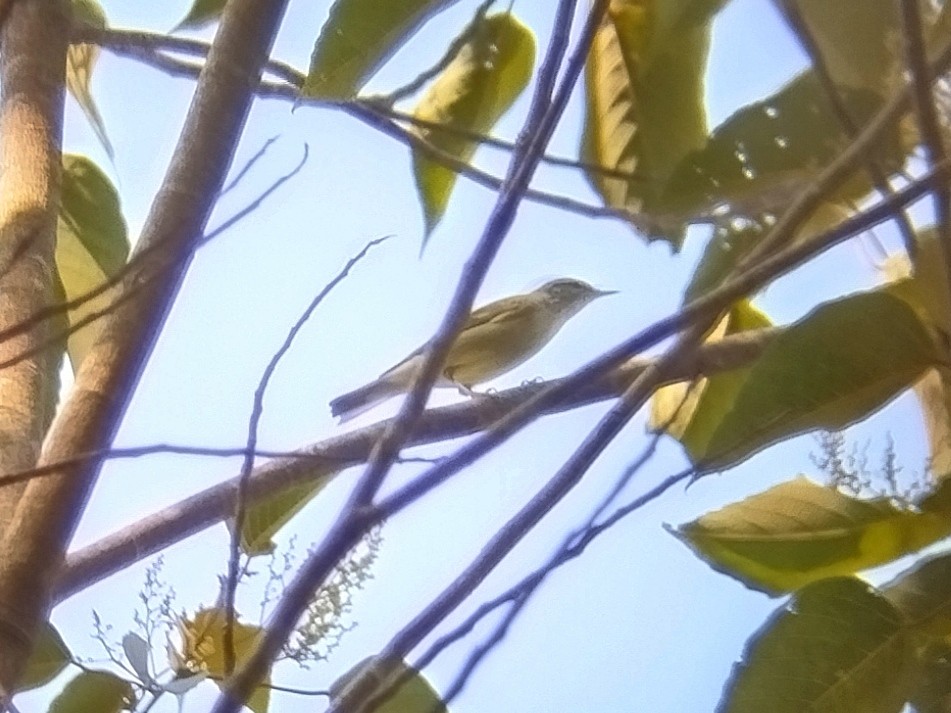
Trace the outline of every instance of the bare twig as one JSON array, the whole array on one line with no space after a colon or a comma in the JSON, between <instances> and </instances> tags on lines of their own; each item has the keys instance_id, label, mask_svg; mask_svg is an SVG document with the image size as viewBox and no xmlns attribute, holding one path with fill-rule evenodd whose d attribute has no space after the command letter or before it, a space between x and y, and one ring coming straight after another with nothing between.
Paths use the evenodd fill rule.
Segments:
<instances>
[{"instance_id":1,"label":"bare twig","mask_svg":"<svg viewBox=\"0 0 951 713\"><path fill-rule=\"evenodd\" d=\"M906 64L911 75L917 121L927 161L932 166L946 161L947 156L937 115L932 87L935 77L928 66L923 36L919 0L900 0ZM945 182L935 186L933 194L936 229L948 286L951 290L951 190Z\"/></svg>"},{"instance_id":2,"label":"bare twig","mask_svg":"<svg viewBox=\"0 0 951 713\"><path fill-rule=\"evenodd\" d=\"M254 467L259 425L263 412L264 397L271 379L281 359L290 349L297 335L317 308L336 286L346 278L350 271L372 248L386 240L389 236L369 241L354 257L349 260L337 275L320 290L290 329L284 341L269 361L255 390L252 409L248 424L248 433L243 466L238 479L237 502L231 534L228 573L224 589L225 622L223 635L224 669L228 676L233 671L235 660L234 640L235 598L238 583L242 533L247 513L248 483Z\"/></svg>"},{"instance_id":3,"label":"bare twig","mask_svg":"<svg viewBox=\"0 0 951 713\"><path fill-rule=\"evenodd\" d=\"M795 0L776 0L779 11L809 57L816 75L826 94L841 126L849 139L854 141L859 133L859 129L845 104L819 47ZM895 222L907 253L913 264L917 262L917 243L915 239L915 232L907 213L900 211L895 214ZM868 153L865 162L865 169L879 194L884 197L889 197L895 193L885 172L875 159L873 153Z\"/></svg>"}]
</instances>

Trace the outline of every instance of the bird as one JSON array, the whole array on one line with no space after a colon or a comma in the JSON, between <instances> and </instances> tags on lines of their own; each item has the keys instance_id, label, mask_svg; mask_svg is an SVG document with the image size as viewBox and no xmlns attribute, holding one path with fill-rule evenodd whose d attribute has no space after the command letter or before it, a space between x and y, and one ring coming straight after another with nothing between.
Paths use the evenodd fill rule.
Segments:
<instances>
[{"instance_id":1,"label":"bird","mask_svg":"<svg viewBox=\"0 0 951 713\"><path fill-rule=\"evenodd\" d=\"M618 291L596 289L586 282L571 278L560 278L548 282L532 292L506 297L485 305L473 311L450 348L441 375L435 385L439 387L454 387L466 395L473 396L472 387L513 369L541 350L557 333L567 321L595 299L614 294ZM427 342L372 382L338 397L330 402L331 413L343 423L392 397L408 391L422 362Z\"/></svg>"}]
</instances>

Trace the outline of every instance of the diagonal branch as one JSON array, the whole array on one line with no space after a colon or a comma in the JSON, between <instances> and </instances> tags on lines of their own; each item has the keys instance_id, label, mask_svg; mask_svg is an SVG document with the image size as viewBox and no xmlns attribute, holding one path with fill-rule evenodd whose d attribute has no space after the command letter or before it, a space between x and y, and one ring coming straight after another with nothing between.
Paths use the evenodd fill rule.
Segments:
<instances>
[{"instance_id":1,"label":"diagonal branch","mask_svg":"<svg viewBox=\"0 0 951 713\"><path fill-rule=\"evenodd\" d=\"M21 0L2 5L0 80L0 261L5 267L0 278L0 329L16 324L48 303L53 294L54 248L61 175L61 148L68 23L68 4L63 0ZM0 374L0 475L34 465L55 407L58 358L56 350L46 350ZM34 624L39 617L29 593L0 583L0 690L12 690L30 647ZM25 543L15 536L10 524L27 488L17 486L0 493L0 580L5 580ZM47 337L46 330L39 330L0 345L0 360L37 344Z\"/></svg>"},{"instance_id":2,"label":"diagonal branch","mask_svg":"<svg viewBox=\"0 0 951 713\"><path fill-rule=\"evenodd\" d=\"M161 244L161 250L126 277L119 289L121 293L145 285L140 293L109 315L98 339L82 365L73 388L45 443L39 466L109 446L175 296L224 180L251 104L253 93L285 7L284 1L229 0L217 36L202 75L169 171L151 209L139 243L140 252ZM44 614L53 578L102 463L98 459L29 482L7 530L6 541L16 543L0 560L0 601L29 601L29 608L21 612L24 625L31 634ZM149 280L154 271L162 271L169 263L175 266L163 280Z\"/></svg>"}]
</instances>

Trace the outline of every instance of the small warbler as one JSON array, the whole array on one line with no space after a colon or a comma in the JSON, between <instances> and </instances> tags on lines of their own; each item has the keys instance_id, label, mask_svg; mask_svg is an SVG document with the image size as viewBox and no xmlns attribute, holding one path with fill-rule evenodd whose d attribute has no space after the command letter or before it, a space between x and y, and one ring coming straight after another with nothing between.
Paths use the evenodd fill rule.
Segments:
<instances>
[{"instance_id":1,"label":"small warbler","mask_svg":"<svg viewBox=\"0 0 951 713\"><path fill-rule=\"evenodd\" d=\"M583 281L567 278L551 281L532 292L500 299L483 306L472 313L450 349L440 378L435 386L456 388L468 395L472 395L471 386L489 380L514 368L541 350L570 318L595 299L616 292L598 290ZM331 412L345 422L383 401L408 390L422 361L425 344L373 381L330 402Z\"/></svg>"}]
</instances>

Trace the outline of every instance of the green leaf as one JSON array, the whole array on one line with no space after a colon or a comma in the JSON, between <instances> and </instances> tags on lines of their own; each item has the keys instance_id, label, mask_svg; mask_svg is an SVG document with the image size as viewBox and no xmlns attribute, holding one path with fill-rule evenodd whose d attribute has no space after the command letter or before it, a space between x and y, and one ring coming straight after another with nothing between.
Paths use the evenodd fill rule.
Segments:
<instances>
[{"instance_id":1,"label":"green leaf","mask_svg":"<svg viewBox=\"0 0 951 713\"><path fill-rule=\"evenodd\" d=\"M186 16L180 21L172 31L173 32L185 29L199 29L213 22L217 21L220 15L223 11L227 0L194 0L194 1Z\"/></svg>"},{"instance_id":2,"label":"green leaf","mask_svg":"<svg viewBox=\"0 0 951 713\"><path fill-rule=\"evenodd\" d=\"M703 83L712 17L725 2L717 0L658 0L652 3L611 3L594 38L586 67L585 120L580 153L584 163L630 174L630 178L608 176L598 170L586 169L588 180L608 207L651 213L652 204L674 169L687 154L702 147L707 136ZM669 233L661 236L679 248L683 236Z\"/></svg>"},{"instance_id":3,"label":"green leaf","mask_svg":"<svg viewBox=\"0 0 951 713\"><path fill-rule=\"evenodd\" d=\"M708 214L719 206L728 205L732 213L756 219L780 213L789 204L789 197L809 185L823 168L841 153L851 140L837 117L826 92L812 71L798 76L773 96L740 109L716 129L703 147L687 155L674 170L654 206L660 212L688 220ZM822 214L801 231L815 231L840 220L847 204L866 196L871 186L868 175L861 169L831 197ZM843 105L857 126L863 126L883 105L883 99L874 91L862 89L843 89L840 94ZM900 168L911 145L896 128L883 138L869 158L876 159L886 172Z\"/></svg>"},{"instance_id":4,"label":"green leaf","mask_svg":"<svg viewBox=\"0 0 951 713\"><path fill-rule=\"evenodd\" d=\"M531 78L535 57L535 41L533 33L512 15L506 12L483 18L472 27L470 39L463 44L451 62L426 93L414 111L416 119L437 123L466 132L486 135L522 92ZM456 172L428 158L420 150L414 150L413 157L415 179L424 210L427 238L443 215L456 179ZM479 143L462 135L426 128L417 128L416 133L439 149L464 162L469 162Z\"/></svg>"},{"instance_id":5,"label":"green leaf","mask_svg":"<svg viewBox=\"0 0 951 713\"><path fill-rule=\"evenodd\" d=\"M224 650L224 635L226 619L224 610L219 608L205 608L197 612L194 617L179 620L179 631L183 645L181 653L175 652L173 665L183 662L190 671L204 671L213 679L218 687L223 690L226 676ZM264 628L235 621L233 631L235 666L239 669L254 652L264 634ZM244 704L255 713L268 713L270 694L269 673Z\"/></svg>"},{"instance_id":6,"label":"green leaf","mask_svg":"<svg viewBox=\"0 0 951 713\"><path fill-rule=\"evenodd\" d=\"M715 569L739 580L748 587L774 594L792 591L823 578L850 574L887 563L951 534L951 519L938 512L918 512L899 508L886 498L862 500L848 496L832 488L819 485L803 477L798 477L670 531Z\"/></svg>"},{"instance_id":7,"label":"green leaf","mask_svg":"<svg viewBox=\"0 0 951 713\"><path fill-rule=\"evenodd\" d=\"M900 27L897 4L891 0L864 0L860 3L843 0L796 0L796 4L834 82L841 87L872 89L883 96L896 85L901 76L897 60L901 58Z\"/></svg>"},{"instance_id":8,"label":"green leaf","mask_svg":"<svg viewBox=\"0 0 951 713\"><path fill-rule=\"evenodd\" d=\"M919 562L910 570L901 574L883 587L883 593L902 615L905 620L919 632L935 639L947 639L951 634L951 555L943 554L930 557Z\"/></svg>"},{"instance_id":9,"label":"green leaf","mask_svg":"<svg viewBox=\"0 0 951 713\"><path fill-rule=\"evenodd\" d=\"M114 150L108 137L103 120L92 95L90 86L92 73L99 55L99 47L91 44L71 44L67 51L66 86L81 108L110 159L114 159ZM107 27L106 16L100 4L95 0L72 0L72 8L75 19L100 28Z\"/></svg>"},{"instance_id":10,"label":"green leaf","mask_svg":"<svg viewBox=\"0 0 951 713\"><path fill-rule=\"evenodd\" d=\"M428 20L458 0L449 0L336 0L315 44L308 74L302 90L302 96L330 99L348 99L356 95L365 82Z\"/></svg>"},{"instance_id":11,"label":"green leaf","mask_svg":"<svg viewBox=\"0 0 951 713\"><path fill-rule=\"evenodd\" d=\"M241 535L241 545L245 553L252 556L272 553L275 546L271 538L321 491L337 473L332 472L317 477L312 481L278 491L251 505L247 510L245 522Z\"/></svg>"},{"instance_id":12,"label":"green leaf","mask_svg":"<svg viewBox=\"0 0 951 713\"><path fill-rule=\"evenodd\" d=\"M72 660L72 655L60 634L49 622L45 622L39 631L30 657L28 661L23 675L17 687L18 692L40 687L50 682L62 672Z\"/></svg>"},{"instance_id":13,"label":"green leaf","mask_svg":"<svg viewBox=\"0 0 951 713\"><path fill-rule=\"evenodd\" d=\"M913 310L904 301L882 291L861 293L825 304L777 335L752 367L733 404L705 444L688 453L697 467L705 471L726 469L775 442L816 429L839 430L870 415L916 381L927 368L941 362L941 353Z\"/></svg>"},{"instance_id":14,"label":"green leaf","mask_svg":"<svg viewBox=\"0 0 951 713\"><path fill-rule=\"evenodd\" d=\"M655 432L661 430L680 441L689 454L703 453L713 433L731 409L737 395L751 372L749 367L724 372L689 383L680 383L658 389L652 400L652 411L649 426ZM769 327L771 323L767 316L756 308L747 300L742 300L734 305L705 341L711 342L732 334Z\"/></svg>"},{"instance_id":15,"label":"green leaf","mask_svg":"<svg viewBox=\"0 0 951 713\"><path fill-rule=\"evenodd\" d=\"M374 709L378 713L447 713L448 710L437 693L423 676L400 660L387 660L371 657L362 661L340 677L331 686L331 701L346 710L356 706L402 677L408 677L383 703Z\"/></svg>"},{"instance_id":16,"label":"green leaf","mask_svg":"<svg viewBox=\"0 0 951 713\"><path fill-rule=\"evenodd\" d=\"M130 683L107 671L83 671L70 681L63 690L53 701L49 709L49 713L118 713L124 709L130 708L133 700L133 690Z\"/></svg>"},{"instance_id":17,"label":"green leaf","mask_svg":"<svg viewBox=\"0 0 951 713\"><path fill-rule=\"evenodd\" d=\"M56 264L65 299L73 300L100 286L109 278L114 276L125 266L129 251L129 244L124 220L121 213L118 194L106 175L88 158L75 155L64 155L62 199L57 231ZM99 332L99 323L94 322L70 334L68 340L68 352L75 373ZM113 295L111 290L70 310L67 317L71 327L85 317L108 309Z\"/></svg>"},{"instance_id":18,"label":"green leaf","mask_svg":"<svg viewBox=\"0 0 951 713\"><path fill-rule=\"evenodd\" d=\"M771 617L747 643L741 662L735 664L716 713L858 713L899 713L909 691L913 657L898 614L888 600L863 582L852 578L837 578L816 583L798 593L791 602Z\"/></svg>"}]
</instances>

